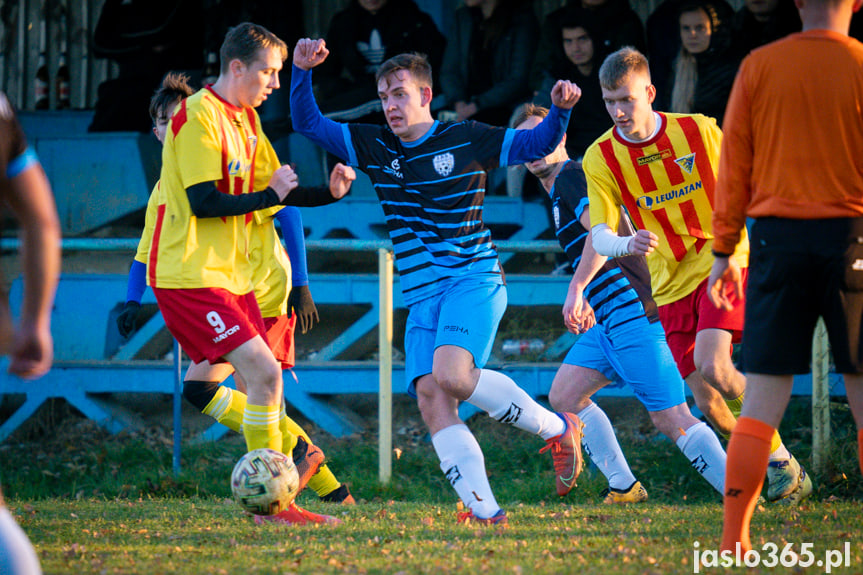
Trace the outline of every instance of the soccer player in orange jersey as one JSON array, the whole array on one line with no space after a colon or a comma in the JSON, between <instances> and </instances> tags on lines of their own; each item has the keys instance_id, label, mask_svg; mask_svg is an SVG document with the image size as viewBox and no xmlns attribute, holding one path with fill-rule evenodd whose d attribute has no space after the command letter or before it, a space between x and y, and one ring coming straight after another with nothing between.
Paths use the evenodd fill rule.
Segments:
<instances>
[{"instance_id":1,"label":"soccer player in orange jersey","mask_svg":"<svg viewBox=\"0 0 863 575\"><path fill-rule=\"evenodd\" d=\"M743 358L748 370L747 398L728 446L722 550L751 550L750 521L760 492L772 435L780 423L792 392L793 374L809 373L813 335L819 315L826 325L836 371L843 374L848 401L857 427L859 465L863 468L863 344L860 337L863 312L863 179L860 168L863 155L863 114L860 95L863 91L863 44L848 36L853 11L860 10L863 0L796 0L804 30L754 51L743 62L733 87L726 115L726 133L716 195L714 261L708 293L716 305L727 309L735 305L727 290L741 294L744 288L736 262L729 256L748 217L752 217L752 266L748 288Z\"/></svg>"},{"instance_id":2,"label":"soccer player in orange jersey","mask_svg":"<svg viewBox=\"0 0 863 575\"><path fill-rule=\"evenodd\" d=\"M743 400L746 377L735 368L730 353L732 343L740 341L743 327L743 298L733 310L717 310L707 299L706 286L712 263L712 225L713 199L722 134L714 119L702 115L659 113L651 108L657 92L652 84L647 59L635 49L624 48L608 56L600 68L600 82L606 107L615 125L588 148L582 163L587 177L593 241L597 253L615 257L630 254L647 255L653 293L668 342L680 372L692 389L699 407L727 438L730 434ZM768 500L805 497L811 490L811 481L776 434L772 444ZM621 237L616 232L622 210L626 210L638 230L635 236ZM749 240L744 233L732 256L744 271L748 263Z\"/></svg>"}]
</instances>

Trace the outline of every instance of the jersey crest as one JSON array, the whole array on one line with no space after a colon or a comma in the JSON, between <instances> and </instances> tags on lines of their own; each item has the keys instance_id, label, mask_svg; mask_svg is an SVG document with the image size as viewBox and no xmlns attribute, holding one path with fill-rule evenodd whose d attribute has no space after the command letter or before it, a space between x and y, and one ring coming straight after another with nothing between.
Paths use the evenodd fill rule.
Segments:
<instances>
[{"instance_id":1,"label":"jersey crest","mask_svg":"<svg viewBox=\"0 0 863 575\"><path fill-rule=\"evenodd\" d=\"M684 156L675 159L674 162L678 165L689 174L692 173L695 162L695 153L691 153Z\"/></svg>"},{"instance_id":2,"label":"jersey crest","mask_svg":"<svg viewBox=\"0 0 863 575\"><path fill-rule=\"evenodd\" d=\"M433 159L433 166L438 174L444 177L448 176L452 171L454 167L455 161L454 157L452 153L447 152L442 154L436 155Z\"/></svg>"}]
</instances>

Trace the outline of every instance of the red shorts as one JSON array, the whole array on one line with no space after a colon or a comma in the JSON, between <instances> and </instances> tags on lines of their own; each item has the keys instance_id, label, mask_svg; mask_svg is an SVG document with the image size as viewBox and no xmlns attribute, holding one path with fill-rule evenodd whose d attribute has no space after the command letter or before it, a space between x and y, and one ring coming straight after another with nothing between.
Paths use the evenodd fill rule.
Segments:
<instances>
[{"instance_id":1,"label":"red shorts","mask_svg":"<svg viewBox=\"0 0 863 575\"><path fill-rule=\"evenodd\" d=\"M732 286L726 287L730 300L735 304L733 310L729 312L715 307L707 296L707 279L704 279L692 293L677 301L658 307L658 313L665 332L668 345L671 350L681 376L685 378L695 371L694 358L695 339L698 332L707 329L721 329L732 332L732 343L741 342L744 322L745 298L739 300L735 297ZM748 267L741 270L744 293L746 288Z\"/></svg>"},{"instance_id":2,"label":"red shorts","mask_svg":"<svg viewBox=\"0 0 863 575\"><path fill-rule=\"evenodd\" d=\"M169 289L153 288L158 305L169 330L189 357L197 364L207 360L212 364L225 362L224 355L259 335L267 342L266 329L253 291L243 295L236 295L222 288Z\"/></svg>"},{"instance_id":3,"label":"red shorts","mask_svg":"<svg viewBox=\"0 0 863 575\"><path fill-rule=\"evenodd\" d=\"M294 334L296 319L296 314L289 316L285 315L274 317L268 317L263 319L266 330L266 339L277 361L281 363L282 369L288 369L294 367L295 363L295 357Z\"/></svg>"}]
</instances>

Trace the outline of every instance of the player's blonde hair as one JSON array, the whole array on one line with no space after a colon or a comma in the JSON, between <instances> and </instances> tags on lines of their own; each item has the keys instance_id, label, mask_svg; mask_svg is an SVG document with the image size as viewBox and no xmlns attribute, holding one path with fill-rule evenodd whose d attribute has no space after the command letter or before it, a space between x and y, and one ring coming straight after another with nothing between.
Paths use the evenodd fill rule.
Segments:
<instances>
[{"instance_id":1,"label":"player's blonde hair","mask_svg":"<svg viewBox=\"0 0 863 575\"><path fill-rule=\"evenodd\" d=\"M607 90L616 90L626 83L633 74L644 74L650 82L650 72L647 58L641 52L630 46L626 46L610 54L606 57L599 70L599 79L601 87Z\"/></svg>"},{"instance_id":2,"label":"player's blonde hair","mask_svg":"<svg viewBox=\"0 0 863 575\"><path fill-rule=\"evenodd\" d=\"M286 61L288 54L288 48L284 41L262 26L248 22L245 22L229 29L220 49L221 73L227 73L231 61L236 59L248 66L256 60L259 51L263 49L275 49L279 51L282 61Z\"/></svg>"}]
</instances>

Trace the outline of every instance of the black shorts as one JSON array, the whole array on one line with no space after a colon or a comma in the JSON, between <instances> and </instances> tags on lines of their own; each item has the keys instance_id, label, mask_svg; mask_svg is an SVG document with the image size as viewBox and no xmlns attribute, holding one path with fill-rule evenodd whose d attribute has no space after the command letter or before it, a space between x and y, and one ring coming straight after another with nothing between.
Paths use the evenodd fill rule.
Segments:
<instances>
[{"instance_id":1,"label":"black shorts","mask_svg":"<svg viewBox=\"0 0 863 575\"><path fill-rule=\"evenodd\" d=\"M837 373L863 373L863 352L861 334L861 317L863 313L863 218L800 220L761 218L754 223L750 237L751 252L747 291L742 355L744 371L772 375L800 374L810 372L813 334L818 317L824 317Z\"/></svg>"}]
</instances>

